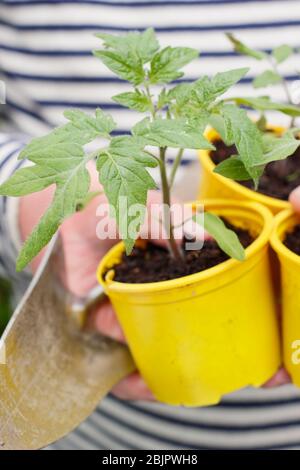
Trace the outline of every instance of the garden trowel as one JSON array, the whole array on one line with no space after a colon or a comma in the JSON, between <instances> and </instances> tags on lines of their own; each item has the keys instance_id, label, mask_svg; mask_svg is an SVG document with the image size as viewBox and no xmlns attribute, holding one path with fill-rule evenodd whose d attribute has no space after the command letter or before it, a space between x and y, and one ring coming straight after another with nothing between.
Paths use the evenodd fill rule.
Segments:
<instances>
[{"instance_id":1,"label":"garden trowel","mask_svg":"<svg viewBox=\"0 0 300 470\"><path fill-rule=\"evenodd\" d=\"M59 236L50 245L44 259L6 329L1 339L0 354L0 449L40 449L57 440L71 431L91 413L99 402L119 380L135 369L133 361L127 347L93 332L89 331L84 327L86 315L90 306L96 302L100 302L104 295L99 290L92 292L88 300L75 299L63 286L60 275L63 268L63 254Z\"/></svg>"}]
</instances>

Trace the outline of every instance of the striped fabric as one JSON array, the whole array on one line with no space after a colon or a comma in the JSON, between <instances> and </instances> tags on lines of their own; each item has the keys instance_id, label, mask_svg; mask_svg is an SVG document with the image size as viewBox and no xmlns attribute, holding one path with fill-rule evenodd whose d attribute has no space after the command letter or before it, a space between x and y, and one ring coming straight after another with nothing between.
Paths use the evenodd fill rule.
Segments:
<instances>
[{"instance_id":1,"label":"striped fabric","mask_svg":"<svg viewBox=\"0 0 300 470\"><path fill-rule=\"evenodd\" d=\"M224 31L232 31L254 47L267 51L283 42L300 49L300 5L298 0L188 0L51 0L9 0L0 2L0 75L7 87L7 105L3 107L14 130L0 133L0 180L13 172L19 163L15 158L29 136L39 135L62 122L62 111L67 107L78 107L89 110L99 106L111 113L119 124L118 133L126 133L137 119L137 115L111 102L110 95L127 91L127 85L109 72L90 52L99 45L93 34L98 31L113 32L125 32L131 29L143 29L149 26L155 27L161 44L184 45L199 49L199 60L186 67L186 81L205 73L209 75L221 70L251 65L251 73L235 88L235 94L241 93L254 94L250 84L251 79L264 69L264 64L234 54L224 35ZM92 416L75 431L52 447L60 449L147 449L300 448L300 394L292 385L272 390L246 390L230 395L218 406L199 409L187 409L142 402L123 402L112 397L105 399ZM3 197L0 201L0 269L18 284L29 282L25 275L17 277L14 273L14 263L18 241L15 202ZM195 156L191 153L185 156L177 190L179 195L189 198L195 195L199 172ZM296 79L300 64L297 55L282 65L282 71L290 82ZM271 89L274 98L284 100L284 96L279 86ZM276 116L276 123L285 123L282 119ZM179 184L184 176L186 185Z\"/></svg>"}]
</instances>

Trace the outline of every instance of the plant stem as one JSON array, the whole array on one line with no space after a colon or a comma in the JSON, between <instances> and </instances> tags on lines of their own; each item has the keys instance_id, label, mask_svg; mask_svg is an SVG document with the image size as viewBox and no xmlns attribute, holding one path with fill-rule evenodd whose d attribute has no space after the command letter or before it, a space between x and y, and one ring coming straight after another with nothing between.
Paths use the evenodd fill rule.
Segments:
<instances>
[{"instance_id":1,"label":"plant stem","mask_svg":"<svg viewBox=\"0 0 300 470\"><path fill-rule=\"evenodd\" d=\"M167 236L169 233L168 244L170 253L174 258L179 260L182 259L182 255L174 237L174 228L172 224L170 208L171 203L170 196L170 188L168 182L166 170L165 161L166 147L159 148L160 154L160 171L162 188L163 198L163 223Z\"/></svg>"},{"instance_id":2,"label":"plant stem","mask_svg":"<svg viewBox=\"0 0 300 470\"><path fill-rule=\"evenodd\" d=\"M171 203L170 192L170 187L168 181L166 170L166 164L165 159L166 151L166 147L160 147L159 150L159 159L157 159L159 162L160 173L163 197L163 225L165 229L166 235L170 234L167 240L168 248L170 253L173 258L180 260L182 259L182 255L174 237L174 228L172 224L170 207ZM156 108L152 100L150 89L148 83L144 83L146 94L151 104L151 118L154 120L156 116ZM150 152L146 152L152 155L153 156Z\"/></svg>"},{"instance_id":3,"label":"plant stem","mask_svg":"<svg viewBox=\"0 0 300 470\"><path fill-rule=\"evenodd\" d=\"M158 162L159 165L160 163L160 161L158 157L153 154L153 153L148 150L144 149L145 154L146 153L153 158Z\"/></svg>"},{"instance_id":4,"label":"plant stem","mask_svg":"<svg viewBox=\"0 0 300 470\"><path fill-rule=\"evenodd\" d=\"M152 119L155 119L156 112L155 105L153 103L151 94L149 85L146 82L145 84L145 88L146 94L148 98L151 105L151 109L150 110Z\"/></svg>"},{"instance_id":5,"label":"plant stem","mask_svg":"<svg viewBox=\"0 0 300 470\"><path fill-rule=\"evenodd\" d=\"M171 189L174 183L177 170L179 166L183 155L184 149L179 149L172 167L169 183L169 185L170 189Z\"/></svg>"}]
</instances>

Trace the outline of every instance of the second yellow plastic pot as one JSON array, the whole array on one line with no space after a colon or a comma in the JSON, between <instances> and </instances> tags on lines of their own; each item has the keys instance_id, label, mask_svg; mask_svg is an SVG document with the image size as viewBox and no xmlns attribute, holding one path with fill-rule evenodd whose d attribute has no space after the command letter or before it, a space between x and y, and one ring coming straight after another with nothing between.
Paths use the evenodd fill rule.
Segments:
<instances>
[{"instance_id":1,"label":"second yellow plastic pot","mask_svg":"<svg viewBox=\"0 0 300 470\"><path fill-rule=\"evenodd\" d=\"M199 153L199 157L202 169L201 180L199 191L199 198L200 200L208 198L226 198L258 202L270 209L273 214L276 214L283 210L290 208L289 202L270 197L245 187L238 183L215 173L214 172L215 165L210 156L210 151L202 150ZM218 139L219 137L218 133L212 129L207 132L207 138L211 141ZM282 132L283 128L272 128L278 132Z\"/></svg>"},{"instance_id":2,"label":"second yellow plastic pot","mask_svg":"<svg viewBox=\"0 0 300 470\"><path fill-rule=\"evenodd\" d=\"M291 210L286 210L277 215L275 219L275 225L271 239L271 243L273 248L277 254L280 262L281 272L282 316L283 340L283 345L284 365L291 376L294 384L300 387L300 257L288 249L282 242L285 236L295 225L300 223L300 218Z\"/></svg>"},{"instance_id":3,"label":"second yellow plastic pot","mask_svg":"<svg viewBox=\"0 0 300 470\"><path fill-rule=\"evenodd\" d=\"M234 224L248 229L257 238L246 250L246 260L242 262L231 259L205 271L178 279L148 284L127 284L114 281L113 265L119 261L124 249L123 242L116 245L104 258L98 268L98 278L112 302L138 368L151 390L159 401L174 405L198 406L218 403L223 395L249 385L260 386L275 373L280 363L278 330L269 267L268 246L273 220L271 213L264 207L255 203L216 200L204 202L206 209L225 217Z\"/></svg>"}]
</instances>

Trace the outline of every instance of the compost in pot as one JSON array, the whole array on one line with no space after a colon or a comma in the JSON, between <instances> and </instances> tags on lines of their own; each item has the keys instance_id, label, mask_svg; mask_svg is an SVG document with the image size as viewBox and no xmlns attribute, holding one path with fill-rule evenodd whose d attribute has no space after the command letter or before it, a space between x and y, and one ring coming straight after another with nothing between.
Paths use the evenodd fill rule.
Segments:
<instances>
[{"instance_id":1,"label":"compost in pot","mask_svg":"<svg viewBox=\"0 0 300 470\"><path fill-rule=\"evenodd\" d=\"M284 200L288 200L290 192L300 184L300 147L292 155L283 160L271 162L265 168L264 172L259 181L258 192L268 196ZM216 140L212 142L216 149L210 152L212 161L216 165L224 161L231 156L238 153L235 145L228 146L221 140ZM250 189L254 190L254 185L252 180L248 180L246 181L238 181L238 183Z\"/></svg>"},{"instance_id":2,"label":"compost in pot","mask_svg":"<svg viewBox=\"0 0 300 470\"><path fill-rule=\"evenodd\" d=\"M300 255L300 224L297 224L291 231L287 233L283 241L284 245L297 255Z\"/></svg>"},{"instance_id":3,"label":"compost in pot","mask_svg":"<svg viewBox=\"0 0 300 470\"><path fill-rule=\"evenodd\" d=\"M163 247L150 243L144 246L137 245L129 256L124 252L120 263L113 266L114 272L114 280L119 282L130 283L146 283L163 281L178 278L206 270L223 262L230 258L218 245L213 239L206 239L201 250L185 250L185 239L182 244L182 259L176 259ZM223 220L227 227L236 233L244 249L252 243L253 238L249 231L234 226L224 219Z\"/></svg>"}]
</instances>

